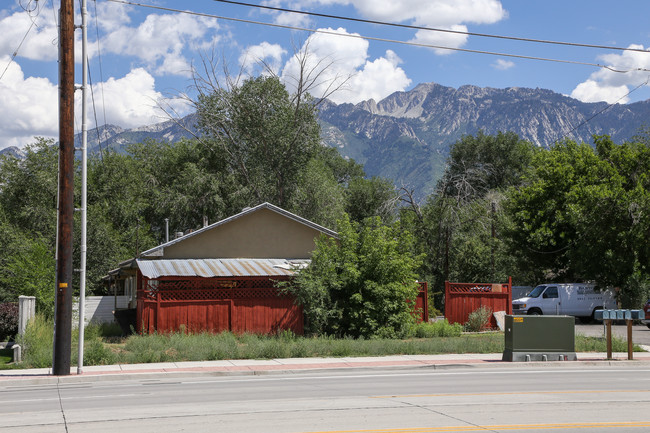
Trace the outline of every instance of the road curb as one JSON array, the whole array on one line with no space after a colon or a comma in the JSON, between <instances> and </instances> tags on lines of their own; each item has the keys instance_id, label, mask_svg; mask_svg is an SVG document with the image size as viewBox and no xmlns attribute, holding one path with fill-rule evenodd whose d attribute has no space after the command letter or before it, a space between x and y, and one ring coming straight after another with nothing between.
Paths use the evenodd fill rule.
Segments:
<instances>
[{"instance_id":1,"label":"road curb","mask_svg":"<svg viewBox=\"0 0 650 433\"><path fill-rule=\"evenodd\" d=\"M406 361L402 362L388 362L381 360L356 362L347 360L342 362L289 364L281 365L257 365L225 367L155 368L146 369L146 365L139 365L143 368L126 370L118 369L101 371L85 372L79 375L75 373L68 376L54 376L41 372L30 373L26 369L17 374L0 374L0 388L19 386L29 386L67 384L77 384L87 382L100 382L134 380L154 380L208 377L254 376L291 374L305 374L327 372L334 370L350 372L350 371L397 370L429 369L434 370L481 369L569 368L599 367L616 368L626 368L642 366L650 367L650 357L645 357L639 360L615 359L611 360L595 358L572 361L518 362L506 362L494 359Z\"/></svg>"}]
</instances>

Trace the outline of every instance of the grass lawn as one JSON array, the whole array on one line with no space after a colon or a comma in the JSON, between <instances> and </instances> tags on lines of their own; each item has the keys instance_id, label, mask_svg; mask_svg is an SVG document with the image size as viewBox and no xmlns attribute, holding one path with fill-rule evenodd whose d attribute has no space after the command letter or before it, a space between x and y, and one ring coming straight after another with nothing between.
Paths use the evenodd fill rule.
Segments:
<instances>
[{"instance_id":1,"label":"grass lawn","mask_svg":"<svg viewBox=\"0 0 650 433\"><path fill-rule=\"evenodd\" d=\"M4 366L4 365L12 362L13 360L13 350L11 349L0 349L0 365Z\"/></svg>"}]
</instances>

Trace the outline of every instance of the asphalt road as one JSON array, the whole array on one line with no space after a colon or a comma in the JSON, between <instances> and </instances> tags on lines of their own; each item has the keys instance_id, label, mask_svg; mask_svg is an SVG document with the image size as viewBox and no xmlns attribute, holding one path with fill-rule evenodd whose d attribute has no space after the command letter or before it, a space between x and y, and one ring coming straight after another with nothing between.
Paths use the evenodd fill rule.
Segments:
<instances>
[{"instance_id":1,"label":"asphalt road","mask_svg":"<svg viewBox=\"0 0 650 433\"><path fill-rule=\"evenodd\" d=\"M605 337L604 324L580 324L576 323L575 328L576 335L577 334L588 336L601 337ZM634 325L632 332L632 339L635 344L650 346L650 329L644 325ZM624 324L612 324L612 334L617 337L627 341L627 326Z\"/></svg>"},{"instance_id":2,"label":"asphalt road","mask_svg":"<svg viewBox=\"0 0 650 433\"><path fill-rule=\"evenodd\" d=\"M116 432L161 433L174 432L303 433L310 432L333 433L408 433L488 431L493 432L650 432L650 369L647 365L597 366L572 363L539 367L463 368L435 369L426 368L382 369L244 376L145 379L141 376L124 380L0 387L0 432L43 433Z\"/></svg>"}]
</instances>

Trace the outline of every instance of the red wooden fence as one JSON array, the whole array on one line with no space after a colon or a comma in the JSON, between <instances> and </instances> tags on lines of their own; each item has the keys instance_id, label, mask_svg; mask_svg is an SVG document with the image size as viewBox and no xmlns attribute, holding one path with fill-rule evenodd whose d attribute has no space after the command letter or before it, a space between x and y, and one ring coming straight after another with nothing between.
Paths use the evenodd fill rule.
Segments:
<instances>
[{"instance_id":1,"label":"red wooden fence","mask_svg":"<svg viewBox=\"0 0 650 433\"><path fill-rule=\"evenodd\" d=\"M300 306L295 305L293 298L280 294L270 278L241 277L237 279L199 278L166 278L162 280L152 280L141 278L137 303L137 330L150 333L156 331L161 333L178 331L184 328L188 332L196 333L205 331L218 333L223 331L259 333L267 334L283 330L290 330L297 334L303 334L303 312ZM279 277L273 280L284 279Z\"/></svg>"},{"instance_id":2,"label":"red wooden fence","mask_svg":"<svg viewBox=\"0 0 650 433\"><path fill-rule=\"evenodd\" d=\"M470 283L457 283L445 282L445 318L451 323L459 323L464 324L467 322L469 314L483 306L489 307L493 312L504 311L508 314L512 314L512 281L510 276L507 284L480 283L478 284ZM497 327L496 321L493 316L490 319L490 325L493 329Z\"/></svg>"},{"instance_id":3,"label":"red wooden fence","mask_svg":"<svg viewBox=\"0 0 650 433\"><path fill-rule=\"evenodd\" d=\"M288 279L285 277L264 278L240 277L236 279L220 278L197 278L169 277L159 280L140 277L138 283L137 310L136 325L139 332L149 333L156 332L163 333L184 330L191 333L232 331L238 333L248 332L265 334L274 333L280 330L290 330L297 334L304 334L303 308L295 304L293 297L280 294L273 281ZM429 318L428 303L428 290L426 282L421 282L414 309L419 321L427 322Z\"/></svg>"}]
</instances>

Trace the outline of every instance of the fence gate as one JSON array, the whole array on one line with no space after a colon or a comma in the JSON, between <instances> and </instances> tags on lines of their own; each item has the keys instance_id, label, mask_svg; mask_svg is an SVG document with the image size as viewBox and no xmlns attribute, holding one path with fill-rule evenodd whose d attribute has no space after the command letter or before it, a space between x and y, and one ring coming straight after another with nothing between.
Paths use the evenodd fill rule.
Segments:
<instances>
[{"instance_id":1,"label":"fence gate","mask_svg":"<svg viewBox=\"0 0 650 433\"><path fill-rule=\"evenodd\" d=\"M467 322L469 314L483 306L490 308L494 312L503 311L507 314L512 314L512 280L510 276L506 284L484 283L461 283L445 282L445 316L450 323L459 323L464 324ZM490 319L490 327L497 328L496 320L493 316Z\"/></svg>"}]
</instances>

